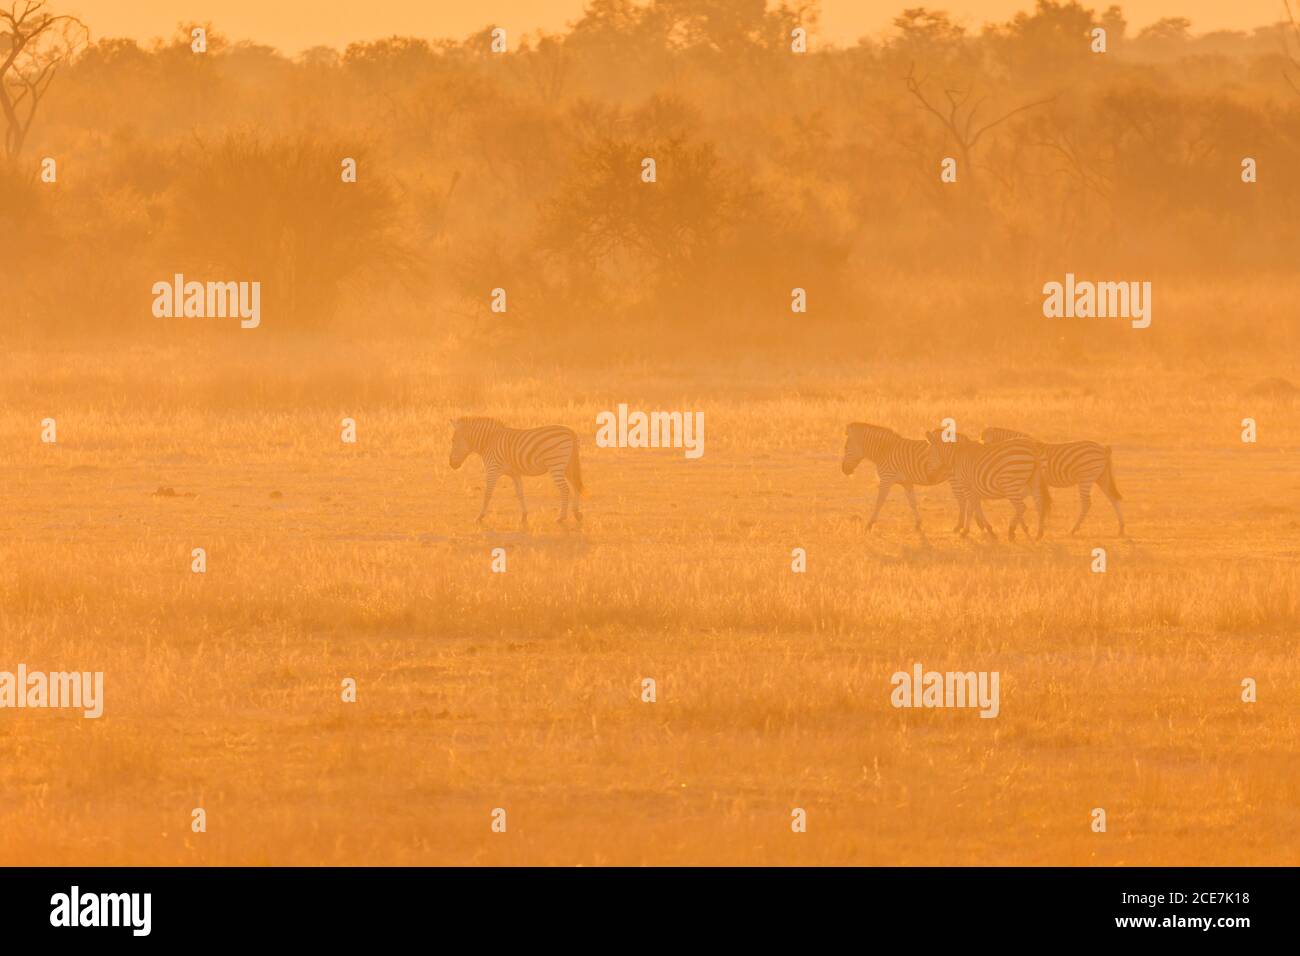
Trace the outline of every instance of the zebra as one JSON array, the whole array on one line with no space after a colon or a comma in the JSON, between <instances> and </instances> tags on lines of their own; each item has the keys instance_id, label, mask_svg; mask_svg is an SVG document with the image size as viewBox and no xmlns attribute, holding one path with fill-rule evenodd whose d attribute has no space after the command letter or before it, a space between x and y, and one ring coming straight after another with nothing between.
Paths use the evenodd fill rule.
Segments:
<instances>
[{"instance_id":1,"label":"zebra","mask_svg":"<svg viewBox=\"0 0 1300 956\"><path fill-rule=\"evenodd\" d=\"M906 439L887 427L855 422L847 426L842 470L845 475L851 475L862 460L867 459L875 464L880 484L874 509L866 528L871 529L893 485L898 484L904 488L915 519L915 530L921 530L921 521L913 489L913 485L932 486L952 479L951 469L942 465L927 441ZM954 483L952 487L959 507L958 530L966 523L965 504ZM983 516L980 512L976 518L981 527L988 528Z\"/></svg>"},{"instance_id":2,"label":"zebra","mask_svg":"<svg viewBox=\"0 0 1300 956\"><path fill-rule=\"evenodd\" d=\"M1047 482L1050 487L1063 487L1078 486L1080 499L1080 512L1070 534L1076 534L1090 509L1090 490L1094 483L1099 486L1112 505L1118 520L1118 534L1124 536L1125 524L1120 502L1122 497L1115 483L1111 458L1111 447L1091 441L1078 441L1052 444L1039 442L1031 436L1009 429L989 427L982 434L983 441L990 444L1012 439L1023 439L1035 442L1042 448L1047 460Z\"/></svg>"},{"instance_id":3,"label":"zebra","mask_svg":"<svg viewBox=\"0 0 1300 956\"><path fill-rule=\"evenodd\" d=\"M458 469L472 452L479 454L485 465L485 487L482 507L477 522L483 522L497 481L502 474L513 479L525 523L528 516L521 477L541 475L549 472L561 495L560 523L567 520L571 489L574 493L573 508L575 521L580 524L582 520L578 499L583 493L577 434L568 427L556 425L525 429L510 428L495 419L480 417L464 417L450 420L454 430L449 462L452 469Z\"/></svg>"},{"instance_id":4,"label":"zebra","mask_svg":"<svg viewBox=\"0 0 1300 956\"><path fill-rule=\"evenodd\" d=\"M1013 439L989 445L979 443L959 434L953 442L943 442L941 430L927 431L927 439L942 465L951 470L955 491L964 500L962 535L968 532L969 516L979 513L980 499L1005 498L1013 504L1014 512L1009 529L1009 539L1014 541L1017 524L1024 525L1025 496L1034 498L1039 519L1036 538L1042 538L1045 519L1051 503L1046 478L1046 463L1039 444L1025 439Z\"/></svg>"}]
</instances>

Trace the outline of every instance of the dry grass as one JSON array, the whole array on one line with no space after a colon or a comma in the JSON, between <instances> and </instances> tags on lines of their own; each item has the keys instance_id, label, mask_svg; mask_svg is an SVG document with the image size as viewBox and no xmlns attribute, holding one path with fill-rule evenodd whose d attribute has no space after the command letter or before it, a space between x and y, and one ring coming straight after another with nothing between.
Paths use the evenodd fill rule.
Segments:
<instances>
[{"instance_id":1,"label":"dry grass","mask_svg":"<svg viewBox=\"0 0 1300 956\"><path fill-rule=\"evenodd\" d=\"M52 710L0 713L0 864L703 864L1295 864L1300 843L1300 670L1295 640L1300 609L1300 445L1293 398L1249 394L1259 380L1295 373L1273 365L1034 367L833 364L808 369L755 359L722 373L704 367L494 368L469 376L467 362L407 341L319 351L286 343L254 356L237 332L234 347L6 355L0 386L0 441L5 461L0 518L0 666L106 671L106 716L95 722ZM1100 494L1079 538L1065 536L1077 502L1062 490L1048 538L1037 544L955 539L947 488L919 491L928 537L917 537L900 494L871 534L863 528L871 471L845 479L837 465L847 420L875 420L914 434L948 414L969 432L992 423L1112 443L1132 537L1120 541ZM707 454L584 448L587 523L581 532L556 528L550 484L529 480L532 530L520 531L510 483L500 485L488 529L474 526L482 467L448 470L448 416L482 411L519 425L562 422L591 437L595 413L624 401L641 408L703 408ZM891 709L888 676L917 660L932 668L1001 671L1002 715ZM1260 420L1260 444L1241 445L1238 422L1248 414ZM338 442L343 415L359 420L359 445ZM58 419L59 445L38 443L38 422ZM507 547L510 572L490 574L489 551ZM1089 572L1089 551L1110 549L1109 573ZM189 573L190 548L209 551L207 575ZM790 833L791 807L808 809L809 833ZM489 812L508 808L509 833L489 833ZM789 572L792 547L808 549L808 574ZM1259 703L1239 701L1242 677L1259 681ZM1090 833L1089 811L1108 810L1109 833ZM208 808L208 833L189 832L194 806ZM639 681L656 677L660 701L642 704ZM359 681L359 703L339 701L343 677ZM986 509L1005 532L1006 505Z\"/></svg>"}]
</instances>

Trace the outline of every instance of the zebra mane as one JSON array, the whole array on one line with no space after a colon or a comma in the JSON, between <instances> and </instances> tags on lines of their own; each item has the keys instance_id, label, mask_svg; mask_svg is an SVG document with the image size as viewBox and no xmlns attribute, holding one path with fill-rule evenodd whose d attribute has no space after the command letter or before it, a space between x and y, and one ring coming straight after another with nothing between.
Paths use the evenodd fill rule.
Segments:
<instances>
[{"instance_id":1,"label":"zebra mane","mask_svg":"<svg viewBox=\"0 0 1300 956\"><path fill-rule=\"evenodd\" d=\"M856 430L864 433L890 436L897 438L902 438L897 432L890 428L883 426L859 422L849 423L847 430L850 433Z\"/></svg>"},{"instance_id":2,"label":"zebra mane","mask_svg":"<svg viewBox=\"0 0 1300 956\"><path fill-rule=\"evenodd\" d=\"M1022 439L1037 440L1025 433L1011 429L996 427L989 427L984 429L981 435L981 440L987 443L993 443L1013 439Z\"/></svg>"},{"instance_id":3,"label":"zebra mane","mask_svg":"<svg viewBox=\"0 0 1300 956\"><path fill-rule=\"evenodd\" d=\"M500 421L494 418L483 416L462 416L454 419L454 425L459 426L482 424L493 426L504 427Z\"/></svg>"}]
</instances>

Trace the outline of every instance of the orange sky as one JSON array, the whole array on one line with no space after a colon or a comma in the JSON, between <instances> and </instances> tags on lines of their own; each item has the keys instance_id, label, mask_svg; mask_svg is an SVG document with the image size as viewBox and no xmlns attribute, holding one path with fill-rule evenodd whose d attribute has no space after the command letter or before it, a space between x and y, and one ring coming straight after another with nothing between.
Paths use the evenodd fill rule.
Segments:
<instances>
[{"instance_id":1,"label":"orange sky","mask_svg":"<svg viewBox=\"0 0 1300 956\"><path fill-rule=\"evenodd\" d=\"M489 24L506 26L513 42L516 34L541 29L557 31L580 15L585 0L367 0L360 4L338 0L52 0L50 8L79 14L96 36L121 35L145 38L171 35L178 21L209 21L233 39L255 39L294 53L317 43L341 47L349 41L398 34L461 38ZM819 36L840 45L885 29L894 15L905 7L926 6L947 11L975 27L986 20L1004 20L1018 10L1031 8L1033 0L821 0L822 19ZM1120 0L1131 27L1140 27L1164 16L1187 16L1196 32L1227 28L1247 29L1283 18L1283 0ZM1102 10L1115 0L1092 0L1084 5Z\"/></svg>"}]
</instances>

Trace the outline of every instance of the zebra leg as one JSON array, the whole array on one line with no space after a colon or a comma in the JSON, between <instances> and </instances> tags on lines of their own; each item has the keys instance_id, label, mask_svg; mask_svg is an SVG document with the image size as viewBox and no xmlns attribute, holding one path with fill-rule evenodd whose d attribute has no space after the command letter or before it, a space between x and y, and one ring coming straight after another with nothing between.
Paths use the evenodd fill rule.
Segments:
<instances>
[{"instance_id":1,"label":"zebra leg","mask_svg":"<svg viewBox=\"0 0 1300 956\"><path fill-rule=\"evenodd\" d=\"M562 522L566 521L568 517L569 502L570 496L570 487L564 473L564 467L562 466L551 470L552 478L560 492L561 498L561 512L558 520Z\"/></svg>"},{"instance_id":2,"label":"zebra leg","mask_svg":"<svg viewBox=\"0 0 1300 956\"><path fill-rule=\"evenodd\" d=\"M921 530L922 524L918 509L913 486L910 484L903 485L906 492L915 520L915 530Z\"/></svg>"},{"instance_id":3,"label":"zebra leg","mask_svg":"<svg viewBox=\"0 0 1300 956\"><path fill-rule=\"evenodd\" d=\"M479 523L483 522L487 514L491 498L496 484L501 474L494 468L488 467L485 473L485 485L483 502L481 510L477 520Z\"/></svg>"},{"instance_id":4,"label":"zebra leg","mask_svg":"<svg viewBox=\"0 0 1300 956\"><path fill-rule=\"evenodd\" d=\"M968 533L971 519L975 520L977 527L989 534L996 536L990 524L983 513L980 499L976 496L970 496L967 501L965 523L963 534Z\"/></svg>"},{"instance_id":5,"label":"zebra leg","mask_svg":"<svg viewBox=\"0 0 1300 956\"><path fill-rule=\"evenodd\" d=\"M1027 538L1031 533L1025 517L1025 513L1028 507L1023 505L1023 498L1021 504L1021 509L1018 513L1018 525L1024 532ZM1040 530L1041 528L1041 502L1036 491L1031 490L1030 494L1033 498L1040 517Z\"/></svg>"},{"instance_id":6,"label":"zebra leg","mask_svg":"<svg viewBox=\"0 0 1300 956\"><path fill-rule=\"evenodd\" d=\"M512 477L522 514L522 521L527 524L528 515L521 476L516 475L512 475Z\"/></svg>"},{"instance_id":7,"label":"zebra leg","mask_svg":"<svg viewBox=\"0 0 1300 956\"><path fill-rule=\"evenodd\" d=\"M1078 518L1071 531L1072 536L1078 531L1090 509L1090 487L1089 483L1085 482L1079 485L1080 506L1080 510Z\"/></svg>"},{"instance_id":8,"label":"zebra leg","mask_svg":"<svg viewBox=\"0 0 1300 956\"><path fill-rule=\"evenodd\" d=\"M958 528L960 536L968 536L971 519L979 514L979 504L976 498L963 494L961 501L960 515ZM978 517L976 522L982 526L983 522L982 517Z\"/></svg>"},{"instance_id":9,"label":"zebra leg","mask_svg":"<svg viewBox=\"0 0 1300 956\"><path fill-rule=\"evenodd\" d=\"M1107 496L1117 516L1118 522L1118 534L1124 537L1125 529L1124 518L1120 504L1119 499L1111 496L1103 485L1102 487L1103 493Z\"/></svg>"},{"instance_id":10,"label":"zebra leg","mask_svg":"<svg viewBox=\"0 0 1300 956\"><path fill-rule=\"evenodd\" d=\"M881 481L874 510L868 522L867 529L869 530L873 527L881 508L887 497L892 487L892 482Z\"/></svg>"},{"instance_id":11,"label":"zebra leg","mask_svg":"<svg viewBox=\"0 0 1300 956\"><path fill-rule=\"evenodd\" d=\"M1014 511L1009 530L1009 541L1015 541L1015 532L1018 525L1024 523L1023 517L1026 507L1023 498L1012 500Z\"/></svg>"}]
</instances>

